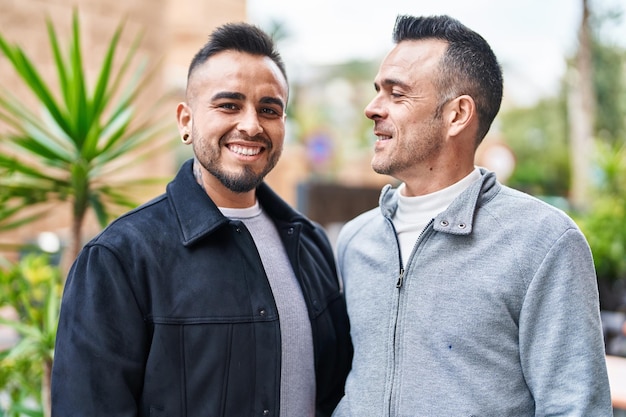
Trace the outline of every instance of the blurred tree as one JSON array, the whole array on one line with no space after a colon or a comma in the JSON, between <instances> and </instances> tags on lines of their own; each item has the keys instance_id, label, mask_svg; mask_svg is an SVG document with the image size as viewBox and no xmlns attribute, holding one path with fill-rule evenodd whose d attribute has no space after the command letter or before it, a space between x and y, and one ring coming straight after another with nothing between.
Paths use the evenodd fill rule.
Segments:
<instances>
[{"instance_id":1,"label":"blurred tree","mask_svg":"<svg viewBox=\"0 0 626 417\"><path fill-rule=\"evenodd\" d=\"M592 58L595 75L593 81L596 95L595 136L602 141L612 145L623 143L626 139L626 49L601 39L603 21L608 24L617 19L623 18L622 14L615 12L606 12L591 21L598 27L593 38Z\"/></svg>"},{"instance_id":2,"label":"blurred tree","mask_svg":"<svg viewBox=\"0 0 626 417\"><path fill-rule=\"evenodd\" d=\"M626 143L622 140L622 144L610 144L604 141L596 141L596 149L594 160L596 167L595 189L591 193L592 201L589 211L582 213L575 213L575 219L586 236L593 253L599 283L601 308L611 310L626 310Z\"/></svg>"},{"instance_id":3,"label":"blurred tree","mask_svg":"<svg viewBox=\"0 0 626 417\"><path fill-rule=\"evenodd\" d=\"M502 135L516 155L516 168L508 183L516 188L522 189L536 195L557 195L570 199L574 182L572 165L573 161L571 148L582 149L572 138L572 125L567 122L575 117L572 113L572 107L568 100L571 89L571 79L564 78L559 96L542 99L533 106L525 108L517 107L502 111L499 117ZM609 42L602 36L604 27L614 23L623 16L616 11L592 11L586 21L589 26L591 64L593 68L592 87L594 105L591 126L591 137L612 144L623 143L625 139L626 121L626 79L624 69L626 58L626 52L623 47ZM593 156L595 151L593 140L590 148L585 151L584 159L586 168L577 168L578 172L585 172L586 193L595 186L594 179L595 173ZM580 54L568 61L568 67L573 69ZM575 207L577 202L571 201ZM581 111L574 113L580 115Z\"/></svg>"},{"instance_id":4,"label":"blurred tree","mask_svg":"<svg viewBox=\"0 0 626 417\"><path fill-rule=\"evenodd\" d=\"M515 170L508 181L508 185L537 196L556 196L567 197L569 188L569 159L567 151L568 142L567 138L568 130L565 103L562 97L541 99L535 106L526 108L516 108L503 112L500 117L501 133L516 156L516 165Z\"/></svg>"},{"instance_id":5,"label":"blurred tree","mask_svg":"<svg viewBox=\"0 0 626 417\"><path fill-rule=\"evenodd\" d=\"M582 0L582 17L578 33L578 50L568 73L569 88L567 90L568 118L570 126L570 144L569 148L571 161L571 174L570 201L575 208L582 209L586 208L589 198L589 185L591 170L591 158L593 147L593 131L596 108L596 99L593 80L594 74L592 55L592 37L590 25L590 12L588 0Z\"/></svg>"}]
</instances>

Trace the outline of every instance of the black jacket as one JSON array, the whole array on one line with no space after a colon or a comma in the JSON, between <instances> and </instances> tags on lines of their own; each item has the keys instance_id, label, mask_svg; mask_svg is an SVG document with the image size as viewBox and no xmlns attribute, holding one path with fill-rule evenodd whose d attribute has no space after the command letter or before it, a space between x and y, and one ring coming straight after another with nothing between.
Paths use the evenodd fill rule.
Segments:
<instances>
[{"instance_id":1,"label":"black jacket","mask_svg":"<svg viewBox=\"0 0 626 417\"><path fill-rule=\"evenodd\" d=\"M219 417L277 416L279 411L280 335L278 316L270 287L254 243L243 223L225 218L196 182L188 160L169 185L165 194L117 219L85 246L69 273L64 293L57 337L52 377L52 417L82 416ZM288 206L264 184L256 190L260 204L275 222L304 295L312 326L316 372L317 416L329 416L343 394L343 387L350 365L352 353L345 302L339 288L332 250L324 231Z\"/></svg>"}]
</instances>

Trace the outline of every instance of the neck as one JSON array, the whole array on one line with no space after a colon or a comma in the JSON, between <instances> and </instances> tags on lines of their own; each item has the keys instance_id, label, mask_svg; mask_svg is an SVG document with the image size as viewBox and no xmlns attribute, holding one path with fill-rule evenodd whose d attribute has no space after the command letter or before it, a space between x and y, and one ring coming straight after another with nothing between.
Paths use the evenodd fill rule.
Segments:
<instances>
[{"instance_id":1,"label":"neck","mask_svg":"<svg viewBox=\"0 0 626 417\"><path fill-rule=\"evenodd\" d=\"M456 183L468 175L474 170L474 165L446 167L429 167L416 173L414 172L404 178L397 178L405 183L404 195L409 197L414 196L420 196L432 193L448 187Z\"/></svg>"},{"instance_id":2,"label":"neck","mask_svg":"<svg viewBox=\"0 0 626 417\"><path fill-rule=\"evenodd\" d=\"M216 205L223 208L246 208L253 207L256 202L256 189L245 193L235 193L222 187L218 190L211 188L205 188L205 191Z\"/></svg>"},{"instance_id":3,"label":"neck","mask_svg":"<svg viewBox=\"0 0 626 417\"><path fill-rule=\"evenodd\" d=\"M200 164L194 161L193 170L194 176L197 182L211 199L218 207L229 208L246 208L254 206L256 202L256 189L246 192L234 192L226 187L216 178L201 168Z\"/></svg>"}]
</instances>

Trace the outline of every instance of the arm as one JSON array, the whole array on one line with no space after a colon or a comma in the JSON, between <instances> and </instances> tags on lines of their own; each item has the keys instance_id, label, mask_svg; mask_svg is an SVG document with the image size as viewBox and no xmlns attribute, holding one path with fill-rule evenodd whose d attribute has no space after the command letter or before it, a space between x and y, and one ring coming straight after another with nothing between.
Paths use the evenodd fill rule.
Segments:
<instances>
[{"instance_id":1,"label":"arm","mask_svg":"<svg viewBox=\"0 0 626 417\"><path fill-rule=\"evenodd\" d=\"M143 383L144 367L149 336L142 314L137 305L135 297L129 286L128 277L115 254L102 246L87 246L76 260L68 276L64 292L56 342L52 379L52 414L60 416L98 416L117 417L138 415L138 403Z\"/></svg>"},{"instance_id":2,"label":"arm","mask_svg":"<svg viewBox=\"0 0 626 417\"><path fill-rule=\"evenodd\" d=\"M577 229L569 229L553 244L529 285L520 317L520 356L527 383L535 399L537 416L574 416L587 417L612 415L610 395L605 359L596 276L590 250L583 235Z\"/></svg>"}]
</instances>

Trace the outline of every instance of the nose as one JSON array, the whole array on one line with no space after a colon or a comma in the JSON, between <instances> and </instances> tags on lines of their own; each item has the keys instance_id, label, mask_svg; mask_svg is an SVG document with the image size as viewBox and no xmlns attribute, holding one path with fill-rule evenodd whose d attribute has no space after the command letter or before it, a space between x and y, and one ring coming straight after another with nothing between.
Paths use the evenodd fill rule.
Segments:
<instances>
[{"instance_id":1,"label":"nose","mask_svg":"<svg viewBox=\"0 0 626 417\"><path fill-rule=\"evenodd\" d=\"M244 133L249 137L253 137L263 132L263 128L260 120L256 110L252 108L245 111L241 113L241 117L238 122L237 127L238 130Z\"/></svg>"},{"instance_id":2,"label":"nose","mask_svg":"<svg viewBox=\"0 0 626 417\"><path fill-rule=\"evenodd\" d=\"M365 116L370 119L373 120L380 118L386 117L386 110L383 105L382 100L379 93L377 94L364 109Z\"/></svg>"}]
</instances>

